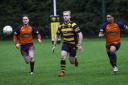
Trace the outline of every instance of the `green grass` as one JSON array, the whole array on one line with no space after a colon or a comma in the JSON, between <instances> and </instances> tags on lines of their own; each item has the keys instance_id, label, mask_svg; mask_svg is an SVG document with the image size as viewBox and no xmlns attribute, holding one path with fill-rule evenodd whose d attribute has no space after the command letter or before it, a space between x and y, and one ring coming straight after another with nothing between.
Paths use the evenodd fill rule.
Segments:
<instances>
[{"instance_id":1,"label":"green grass","mask_svg":"<svg viewBox=\"0 0 128 85\"><path fill-rule=\"evenodd\" d=\"M60 68L59 66L60 58L60 52L61 44L57 46L54 54L52 56L51 51L51 44L50 40L44 40L42 44L40 44L35 41L36 53L36 57L35 74L31 75L27 72L29 72L29 66L24 63L23 59L20 54L19 50L16 49L12 42L8 41L0 41L0 85L127 85L128 83L128 40L126 39L122 39L121 47L118 52L118 60L119 72L116 76L112 74L112 69L109 63L105 48L105 41L102 39L86 39L83 44L84 50L85 51L79 54L78 53L78 57L80 65L78 68L75 67L69 63L68 59L67 58L66 75L64 78L60 78L57 76L59 72Z\"/></svg>"}]
</instances>

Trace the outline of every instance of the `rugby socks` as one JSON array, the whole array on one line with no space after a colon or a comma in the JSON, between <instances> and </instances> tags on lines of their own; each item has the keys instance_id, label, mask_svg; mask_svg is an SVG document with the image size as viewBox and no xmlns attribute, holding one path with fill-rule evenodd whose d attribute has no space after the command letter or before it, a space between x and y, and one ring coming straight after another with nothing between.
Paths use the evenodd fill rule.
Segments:
<instances>
[{"instance_id":1,"label":"rugby socks","mask_svg":"<svg viewBox=\"0 0 128 85\"><path fill-rule=\"evenodd\" d=\"M75 58L75 66L78 67L79 63L78 64L78 60L79 59Z\"/></svg>"},{"instance_id":2,"label":"rugby socks","mask_svg":"<svg viewBox=\"0 0 128 85\"><path fill-rule=\"evenodd\" d=\"M113 67L117 66L116 62L117 64L117 57L115 53L108 52L107 54L108 54L110 61L110 62L112 66Z\"/></svg>"},{"instance_id":3,"label":"rugby socks","mask_svg":"<svg viewBox=\"0 0 128 85\"><path fill-rule=\"evenodd\" d=\"M30 68L32 73L34 70L34 66L35 62L31 61L30 62Z\"/></svg>"},{"instance_id":4,"label":"rugby socks","mask_svg":"<svg viewBox=\"0 0 128 85\"><path fill-rule=\"evenodd\" d=\"M61 64L60 68L61 66L61 71L64 72L65 72L66 62L65 60L61 60L60 64Z\"/></svg>"}]
</instances>

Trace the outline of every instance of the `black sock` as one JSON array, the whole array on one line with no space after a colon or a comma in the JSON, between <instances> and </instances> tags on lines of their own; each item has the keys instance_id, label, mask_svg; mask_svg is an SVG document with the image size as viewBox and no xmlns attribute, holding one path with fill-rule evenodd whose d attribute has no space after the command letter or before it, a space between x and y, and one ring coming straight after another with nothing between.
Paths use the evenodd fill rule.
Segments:
<instances>
[{"instance_id":1,"label":"black sock","mask_svg":"<svg viewBox=\"0 0 128 85\"><path fill-rule=\"evenodd\" d=\"M117 66L117 57L115 53L111 53L110 52L106 53L108 54L110 61L110 62L112 66L112 67Z\"/></svg>"},{"instance_id":2,"label":"black sock","mask_svg":"<svg viewBox=\"0 0 128 85\"><path fill-rule=\"evenodd\" d=\"M31 61L30 64L30 68L32 73L34 70L34 64L36 63Z\"/></svg>"},{"instance_id":3,"label":"black sock","mask_svg":"<svg viewBox=\"0 0 128 85\"><path fill-rule=\"evenodd\" d=\"M60 65L61 63L61 71L63 71L64 73L66 65L66 64L65 60L61 60Z\"/></svg>"}]
</instances>

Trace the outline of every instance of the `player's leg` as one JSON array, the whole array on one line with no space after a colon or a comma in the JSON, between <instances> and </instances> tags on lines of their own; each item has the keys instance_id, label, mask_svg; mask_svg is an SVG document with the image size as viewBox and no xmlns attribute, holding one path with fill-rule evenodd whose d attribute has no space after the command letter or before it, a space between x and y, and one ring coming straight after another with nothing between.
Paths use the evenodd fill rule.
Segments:
<instances>
[{"instance_id":1,"label":"player's leg","mask_svg":"<svg viewBox=\"0 0 128 85\"><path fill-rule=\"evenodd\" d=\"M77 57L78 56L74 57L69 57L70 63L75 65L77 68L79 64Z\"/></svg>"},{"instance_id":2,"label":"player's leg","mask_svg":"<svg viewBox=\"0 0 128 85\"><path fill-rule=\"evenodd\" d=\"M21 54L23 57L27 65L29 63L31 59L30 59L27 51L26 50L22 50L21 48Z\"/></svg>"},{"instance_id":3,"label":"player's leg","mask_svg":"<svg viewBox=\"0 0 128 85\"><path fill-rule=\"evenodd\" d=\"M61 57L60 64L61 72L59 73L59 77L63 77L65 74L66 62L66 58L68 54L67 49L68 51L68 49L67 45L63 44L61 53Z\"/></svg>"},{"instance_id":4,"label":"player's leg","mask_svg":"<svg viewBox=\"0 0 128 85\"><path fill-rule=\"evenodd\" d=\"M117 58L116 53L115 55L116 47L114 46L110 46L110 48L108 52L107 53L109 57L111 65L113 66L111 67L118 66L116 64Z\"/></svg>"},{"instance_id":5,"label":"player's leg","mask_svg":"<svg viewBox=\"0 0 128 85\"><path fill-rule=\"evenodd\" d=\"M117 44L113 45L110 45L107 53L109 57L111 65L112 65L114 73L116 71L118 71L117 64L117 58L116 51L119 49L120 45L121 44Z\"/></svg>"},{"instance_id":6,"label":"player's leg","mask_svg":"<svg viewBox=\"0 0 128 85\"><path fill-rule=\"evenodd\" d=\"M78 61L77 56L75 56L75 66L78 67L79 66L79 62Z\"/></svg>"},{"instance_id":7,"label":"player's leg","mask_svg":"<svg viewBox=\"0 0 128 85\"><path fill-rule=\"evenodd\" d=\"M78 67L78 60L76 54L76 52L77 48L75 47L71 47L69 53L69 59L70 63L76 65L74 66Z\"/></svg>"},{"instance_id":8,"label":"player's leg","mask_svg":"<svg viewBox=\"0 0 128 85\"><path fill-rule=\"evenodd\" d=\"M29 49L28 54L29 52L29 57L31 58L30 65L31 74L33 74L34 70L35 59L34 58L34 47L32 45Z\"/></svg>"}]
</instances>

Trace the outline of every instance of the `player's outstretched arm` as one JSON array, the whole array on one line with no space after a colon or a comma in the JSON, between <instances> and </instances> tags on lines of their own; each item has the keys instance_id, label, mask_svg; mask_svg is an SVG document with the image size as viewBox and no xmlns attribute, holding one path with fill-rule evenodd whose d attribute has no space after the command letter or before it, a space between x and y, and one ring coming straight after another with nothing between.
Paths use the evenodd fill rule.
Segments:
<instances>
[{"instance_id":1,"label":"player's outstretched arm","mask_svg":"<svg viewBox=\"0 0 128 85\"><path fill-rule=\"evenodd\" d=\"M56 34L55 36L52 49L52 53L54 53L54 52L56 45L58 38L58 36Z\"/></svg>"},{"instance_id":2,"label":"player's outstretched arm","mask_svg":"<svg viewBox=\"0 0 128 85\"><path fill-rule=\"evenodd\" d=\"M81 31L80 33L78 33L79 38L78 41L77 48L78 46L78 51L82 51L83 48L82 47L83 35Z\"/></svg>"}]
</instances>

